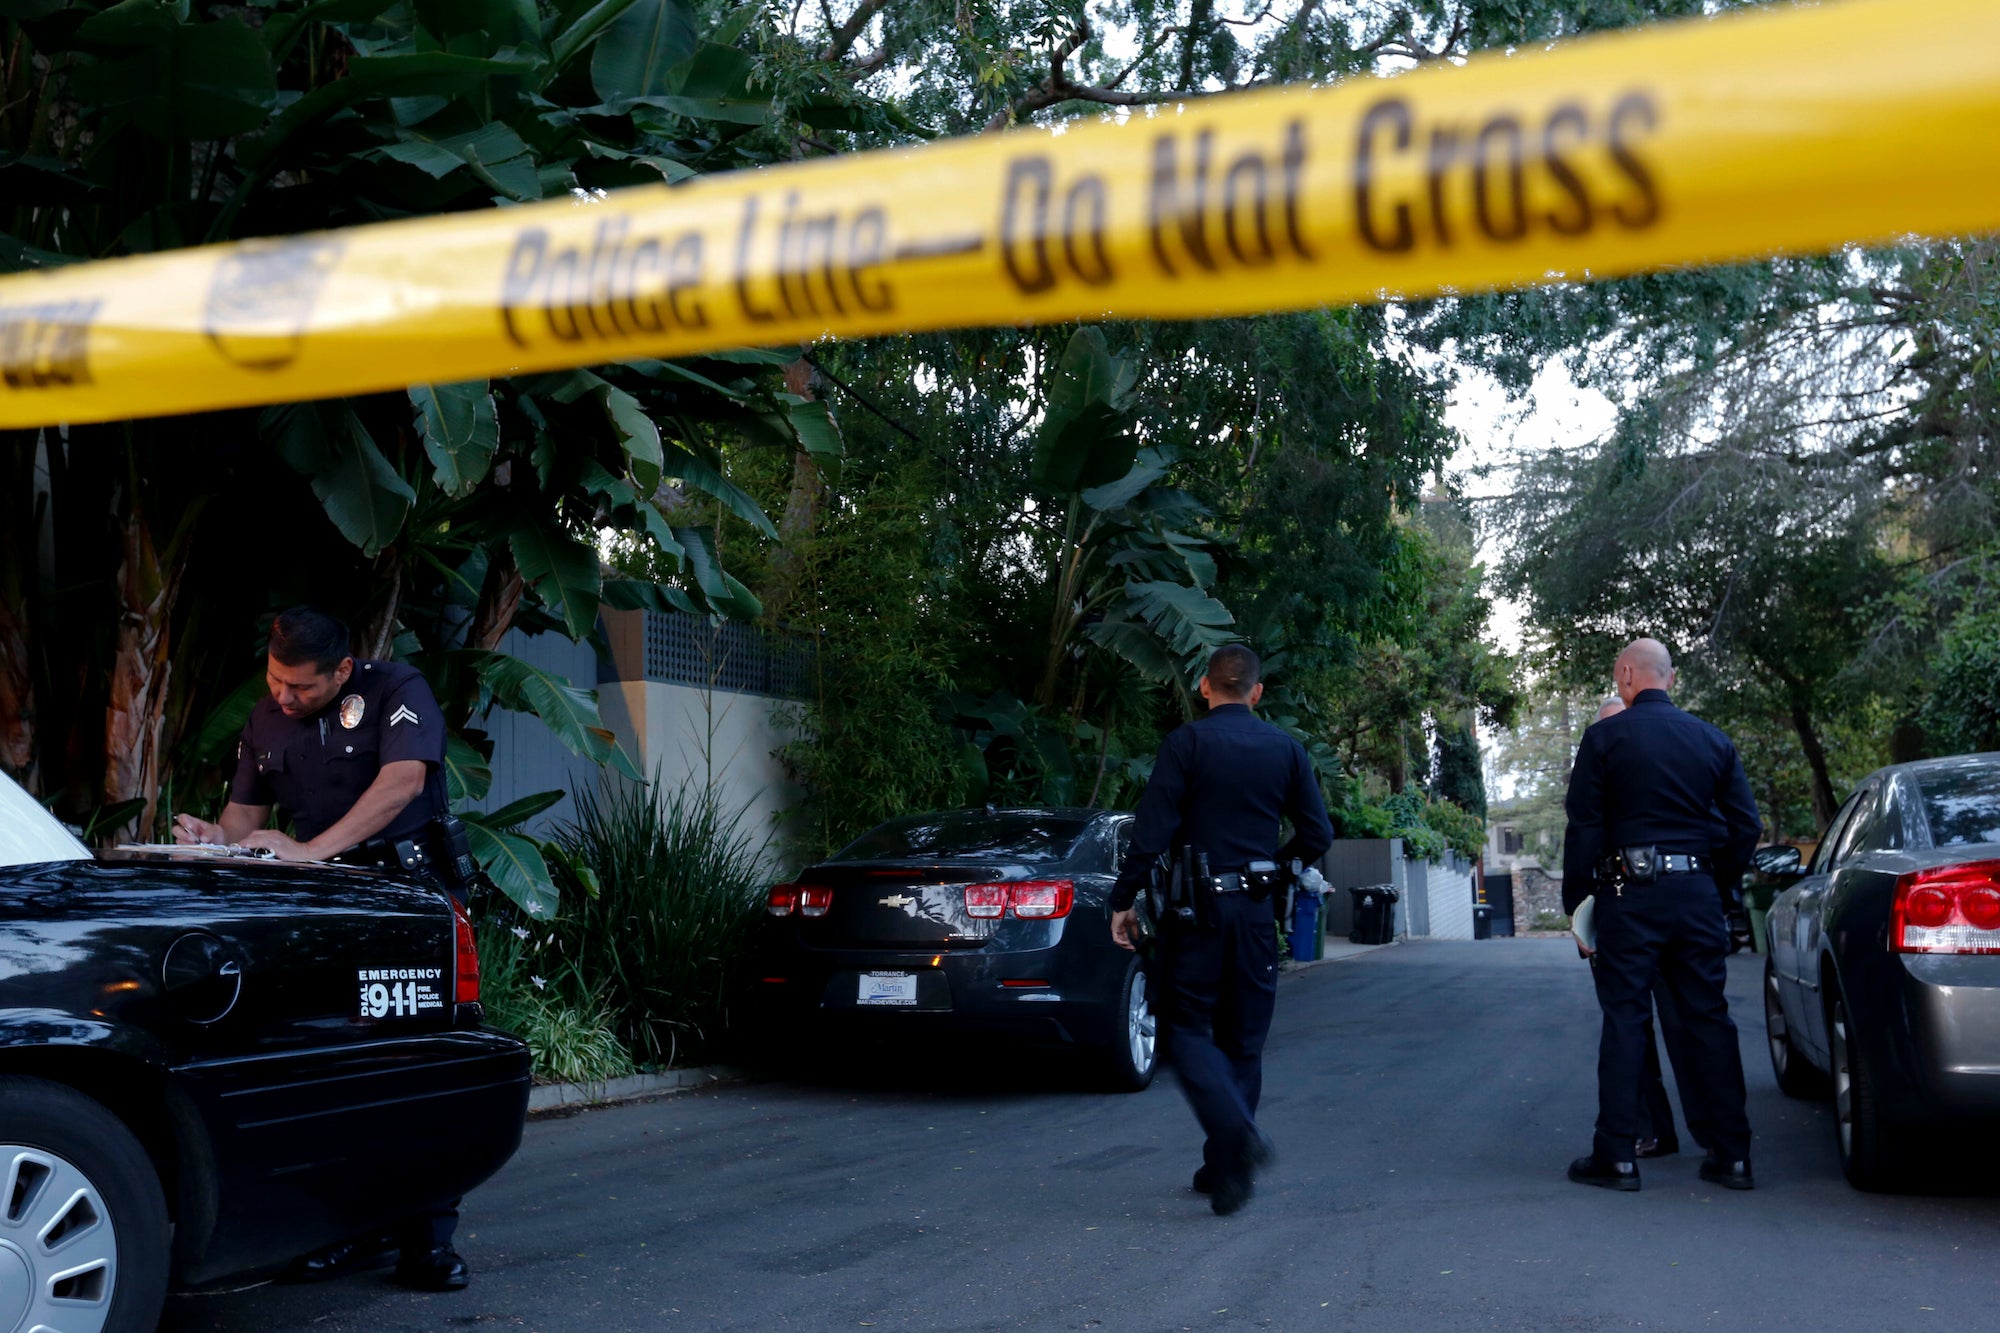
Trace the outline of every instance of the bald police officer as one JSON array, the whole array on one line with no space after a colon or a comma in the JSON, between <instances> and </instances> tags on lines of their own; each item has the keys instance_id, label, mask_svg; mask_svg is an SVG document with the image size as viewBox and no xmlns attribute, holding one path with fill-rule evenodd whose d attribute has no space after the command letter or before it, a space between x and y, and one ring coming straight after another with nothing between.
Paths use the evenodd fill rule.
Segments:
<instances>
[{"instance_id":1,"label":"bald police officer","mask_svg":"<svg viewBox=\"0 0 2000 1333\"><path fill-rule=\"evenodd\" d=\"M1676 1060L1688 1120L1709 1151L1699 1171L1702 1179L1734 1189L1753 1188L1744 1080L1736 1032L1724 994L1729 943L1716 885L1740 878L1762 828L1738 752L1723 731L1674 707L1668 694L1676 676L1666 647L1653 639L1639 639L1619 654L1614 677L1626 710L1591 724L1580 743L1565 804L1564 901L1572 915L1585 895L1595 892L1597 987L1603 1018L1599 1056L1599 1110L1592 1152L1570 1164L1571 1181L1625 1191L1640 1189L1635 1143L1646 1131L1640 1091L1656 975L1681 1023L1685 1066Z\"/></svg>"},{"instance_id":2,"label":"bald police officer","mask_svg":"<svg viewBox=\"0 0 2000 1333\"><path fill-rule=\"evenodd\" d=\"M464 890L441 822L450 816L443 769L447 729L439 706L421 674L405 664L353 658L346 624L311 607L295 607L273 619L267 664L268 696L258 702L243 730L228 801L217 823L179 813L173 823L177 842L212 842L266 849L285 861L325 861L422 871L461 898ZM469 1282L467 1265L451 1246L458 1215L455 1207L408 1221L394 1237L366 1238L297 1260L289 1275L297 1281L332 1277L387 1258L388 1251L399 1248L398 1280L422 1290L456 1290ZM291 821L294 837L267 826L274 807Z\"/></svg>"},{"instance_id":3,"label":"bald police officer","mask_svg":"<svg viewBox=\"0 0 2000 1333\"><path fill-rule=\"evenodd\" d=\"M1269 881L1252 864L1314 863L1330 846L1334 836L1310 761L1299 742L1251 712L1262 696L1259 659L1249 648L1232 644L1216 650L1198 687L1210 710L1166 737L1137 810L1132 845L1110 899L1112 935L1121 948L1133 949L1134 901L1163 854L1182 846L1204 856L1213 881L1208 919L1195 924L1162 922L1155 981L1166 1039L1185 1095L1206 1135L1203 1167L1195 1174L1194 1189L1209 1194L1216 1215L1236 1213L1251 1197L1254 1174L1272 1158L1271 1143L1254 1122L1262 1084L1261 1055L1274 1010L1277 943ZM1282 819L1290 819L1295 835L1279 846Z\"/></svg>"}]
</instances>

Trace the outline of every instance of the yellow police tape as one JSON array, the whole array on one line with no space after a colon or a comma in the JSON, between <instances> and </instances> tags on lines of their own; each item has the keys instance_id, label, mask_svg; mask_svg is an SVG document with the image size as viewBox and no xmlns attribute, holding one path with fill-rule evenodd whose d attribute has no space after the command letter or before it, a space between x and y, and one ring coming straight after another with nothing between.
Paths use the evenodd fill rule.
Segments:
<instances>
[{"instance_id":1,"label":"yellow police tape","mask_svg":"<svg viewBox=\"0 0 2000 1333\"><path fill-rule=\"evenodd\" d=\"M587 208L565 201L179 252L0 279L0 427L80 422L320 397L634 358L902 331L1085 318L1217 316L1632 272L1655 267L2000 228L2000 5L1991 0L1851 0L1669 25L1320 89L1287 89L1189 102L1119 124L1072 124L630 190Z\"/></svg>"}]
</instances>

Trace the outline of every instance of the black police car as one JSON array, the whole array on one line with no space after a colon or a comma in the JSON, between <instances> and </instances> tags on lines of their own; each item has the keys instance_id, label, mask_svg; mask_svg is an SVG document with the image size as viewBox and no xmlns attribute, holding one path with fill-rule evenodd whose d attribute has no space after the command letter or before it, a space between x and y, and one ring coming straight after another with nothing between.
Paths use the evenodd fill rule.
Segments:
<instances>
[{"instance_id":1,"label":"black police car","mask_svg":"<svg viewBox=\"0 0 2000 1333\"><path fill-rule=\"evenodd\" d=\"M1111 941L1106 903L1132 822L1128 813L1086 809L987 809L910 815L882 823L837 854L769 891L768 916L750 983L757 1016L781 1035L870 1037L909 1042L970 1035L1091 1051L1114 1087L1135 1090L1148 1086L1156 1069L1155 1022L1140 960Z\"/></svg>"},{"instance_id":2,"label":"black police car","mask_svg":"<svg viewBox=\"0 0 2000 1333\"><path fill-rule=\"evenodd\" d=\"M0 1329L152 1330L169 1282L195 1287L282 1261L451 1201L491 1176L518 1148L529 1088L529 1053L515 1037L483 1028L471 928L446 895L374 873L319 865L162 854L95 857L18 786L0 776L0 1293Z\"/></svg>"}]
</instances>

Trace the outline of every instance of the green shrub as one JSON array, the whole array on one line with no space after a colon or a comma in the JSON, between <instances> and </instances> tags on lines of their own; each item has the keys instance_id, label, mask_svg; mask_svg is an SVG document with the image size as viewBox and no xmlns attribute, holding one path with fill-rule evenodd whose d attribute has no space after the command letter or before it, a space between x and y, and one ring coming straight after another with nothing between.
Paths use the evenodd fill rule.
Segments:
<instances>
[{"instance_id":1,"label":"green shrub","mask_svg":"<svg viewBox=\"0 0 2000 1333\"><path fill-rule=\"evenodd\" d=\"M667 790L657 776L649 784L613 783L597 794L577 792L577 819L557 831L556 840L572 858L595 873L597 893L564 870L563 899L550 944L536 959L546 981L567 1006L583 1015L606 1013L617 1036L640 1064L662 1067L699 1059L713 1050L723 1025L728 986L762 908L768 838L759 839L742 826L742 813L725 811L715 791L695 784Z\"/></svg>"},{"instance_id":2,"label":"green shrub","mask_svg":"<svg viewBox=\"0 0 2000 1333\"><path fill-rule=\"evenodd\" d=\"M510 904L482 920L475 936L480 957L482 998L489 1023L519 1034L531 1049L534 1076L541 1082L596 1083L633 1073L634 1064L603 1005L575 1005L558 992L547 991L548 981L534 971L537 949L553 946L555 936L544 927L539 937L516 921Z\"/></svg>"},{"instance_id":3,"label":"green shrub","mask_svg":"<svg viewBox=\"0 0 2000 1333\"><path fill-rule=\"evenodd\" d=\"M612 1014L606 1008L582 1009L557 999L544 1002L530 1002L534 1013L522 1034L530 1047L537 1076L548 1081L568 1083L595 1083L632 1074L636 1068L616 1029Z\"/></svg>"},{"instance_id":4,"label":"green shrub","mask_svg":"<svg viewBox=\"0 0 2000 1333\"><path fill-rule=\"evenodd\" d=\"M1447 800L1430 798L1415 788L1373 800L1365 782L1347 777L1336 784L1335 796L1339 799L1328 808L1337 836L1344 839L1403 838L1406 856L1420 860L1439 860L1449 849L1473 860L1479 856L1485 836L1484 820Z\"/></svg>"}]
</instances>

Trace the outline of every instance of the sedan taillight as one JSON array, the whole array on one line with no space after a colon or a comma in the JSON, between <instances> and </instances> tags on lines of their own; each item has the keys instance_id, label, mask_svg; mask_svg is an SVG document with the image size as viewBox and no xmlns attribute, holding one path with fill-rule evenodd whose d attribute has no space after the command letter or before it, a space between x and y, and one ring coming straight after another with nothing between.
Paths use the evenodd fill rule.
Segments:
<instances>
[{"instance_id":1,"label":"sedan taillight","mask_svg":"<svg viewBox=\"0 0 2000 1333\"><path fill-rule=\"evenodd\" d=\"M478 955L471 922L464 906L453 897L451 901L455 920L456 960L455 1003L460 1004L479 1004L481 997L481 984Z\"/></svg>"},{"instance_id":2,"label":"sedan taillight","mask_svg":"<svg viewBox=\"0 0 2000 1333\"><path fill-rule=\"evenodd\" d=\"M1890 923L1889 940L1891 951L1910 953L2000 954L2000 861L1981 861L1931 868L1904 874L1898 878Z\"/></svg>"},{"instance_id":3,"label":"sedan taillight","mask_svg":"<svg viewBox=\"0 0 2000 1333\"><path fill-rule=\"evenodd\" d=\"M805 884L781 884L770 889L767 898L767 912L774 917L784 917L796 912L807 917L824 917L832 904L833 889L829 886Z\"/></svg>"},{"instance_id":4,"label":"sedan taillight","mask_svg":"<svg viewBox=\"0 0 2000 1333\"><path fill-rule=\"evenodd\" d=\"M967 915L974 919L998 919L1004 915L1008 904L1008 885L1001 883L967 885L964 891L964 897Z\"/></svg>"},{"instance_id":5,"label":"sedan taillight","mask_svg":"<svg viewBox=\"0 0 2000 1333\"><path fill-rule=\"evenodd\" d=\"M967 916L976 919L999 919L1010 911L1018 919L1057 919L1066 917L1072 909L1074 901L1074 885L1072 880L1026 880L967 885L964 891Z\"/></svg>"}]
</instances>

